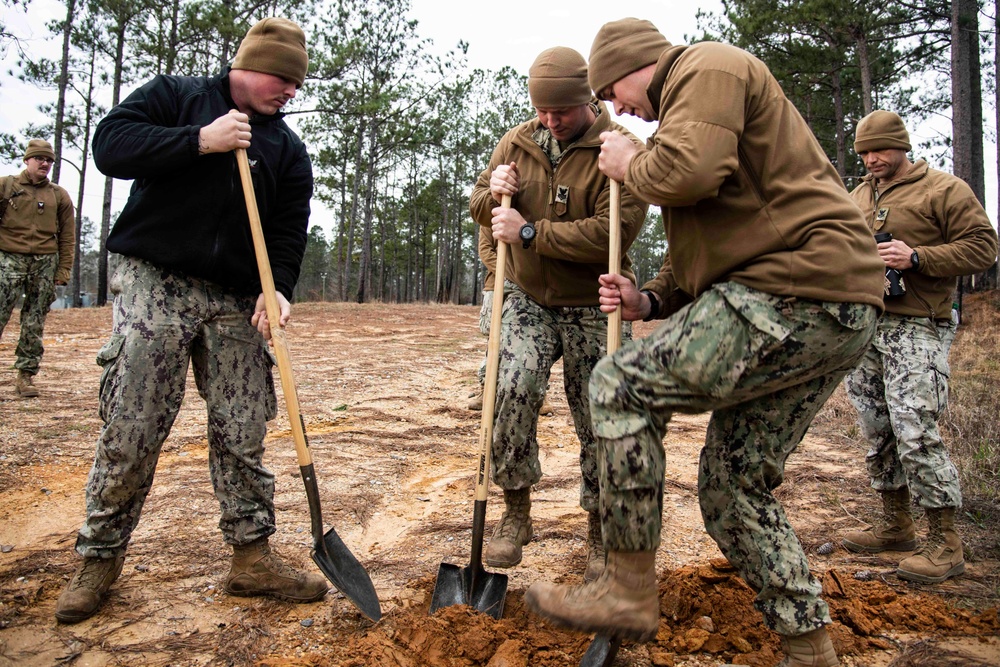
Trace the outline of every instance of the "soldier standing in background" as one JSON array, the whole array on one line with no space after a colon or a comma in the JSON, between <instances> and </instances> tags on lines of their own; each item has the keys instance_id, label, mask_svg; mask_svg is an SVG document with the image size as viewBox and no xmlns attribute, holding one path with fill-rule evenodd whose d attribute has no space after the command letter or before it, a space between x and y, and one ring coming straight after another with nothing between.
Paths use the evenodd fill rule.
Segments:
<instances>
[{"instance_id":1,"label":"soldier standing in background","mask_svg":"<svg viewBox=\"0 0 1000 667\"><path fill-rule=\"evenodd\" d=\"M844 536L843 545L853 552L914 551L918 545L911 510L911 493L926 512L929 530L921 551L901 561L896 572L901 578L933 584L964 573L963 547L955 528L955 516L962 503L958 473L940 436L937 422L947 406L949 366L948 355L957 324L952 320L952 297L957 277L984 271L996 262L997 236L981 203L964 180L932 168L923 159L911 163L906 154L912 148L902 119L895 113L878 109L857 123L854 147L870 172L851 195L863 211L889 275L903 276L895 289L887 289L875 339L857 367L845 380L849 399L857 410L862 433L871 446L865 460L872 487L882 496L883 516L878 523Z\"/></svg>"},{"instance_id":2,"label":"soldier standing in background","mask_svg":"<svg viewBox=\"0 0 1000 667\"><path fill-rule=\"evenodd\" d=\"M14 367L17 371L14 392L23 399L40 396L33 380L38 371L43 353L43 333L45 320L55 296L55 285L67 285L75 254L75 223L74 206L66 190L48 180L48 174L55 160L55 154L49 142L42 139L31 139L24 154L25 169L19 174L0 179L0 335L6 327L17 298L25 295L21 310L20 331Z\"/></svg>"}]
</instances>

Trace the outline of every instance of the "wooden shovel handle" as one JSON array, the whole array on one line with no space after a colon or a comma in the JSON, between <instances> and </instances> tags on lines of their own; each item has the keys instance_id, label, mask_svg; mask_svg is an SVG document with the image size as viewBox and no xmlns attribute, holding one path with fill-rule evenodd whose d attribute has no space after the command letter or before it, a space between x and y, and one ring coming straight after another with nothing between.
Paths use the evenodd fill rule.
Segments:
<instances>
[{"instance_id":1,"label":"wooden shovel handle","mask_svg":"<svg viewBox=\"0 0 1000 667\"><path fill-rule=\"evenodd\" d=\"M609 274L621 274L621 223L620 219L621 209L621 197L620 193L621 185L618 181L611 180L611 191L609 237ZM611 354L618 350L621 344L622 330L622 323L621 304L609 316L607 334L607 354Z\"/></svg>"},{"instance_id":2,"label":"wooden shovel handle","mask_svg":"<svg viewBox=\"0 0 1000 667\"><path fill-rule=\"evenodd\" d=\"M503 241L497 241L496 263L491 320L488 343L486 376L484 382L484 394L482 411L479 450L479 465L476 476L476 489L475 500L484 502L487 497L490 469L490 458L493 436L495 403L497 388L505 278L508 244ZM503 195L501 205L505 208L511 208L511 195Z\"/></svg>"},{"instance_id":3,"label":"wooden shovel handle","mask_svg":"<svg viewBox=\"0 0 1000 667\"><path fill-rule=\"evenodd\" d=\"M280 325L280 308L277 297L263 233L247 156L245 149L236 149L235 152L244 193L268 321L282 388L286 404L298 461L300 467L308 466L312 463L305 432L304 423L300 411L284 329Z\"/></svg>"}]
</instances>

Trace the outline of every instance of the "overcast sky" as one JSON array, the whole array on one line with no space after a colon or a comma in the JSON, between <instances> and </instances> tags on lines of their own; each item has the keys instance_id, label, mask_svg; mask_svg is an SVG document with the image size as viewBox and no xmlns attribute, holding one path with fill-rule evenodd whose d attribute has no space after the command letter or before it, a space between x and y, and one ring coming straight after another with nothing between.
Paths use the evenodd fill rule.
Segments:
<instances>
[{"instance_id":1,"label":"overcast sky","mask_svg":"<svg viewBox=\"0 0 1000 667\"><path fill-rule=\"evenodd\" d=\"M660 0L631 0L618 11L612 2L593 0L555 3L532 0L506 0L472 12L468 0L411 0L410 16L419 22L417 30L421 37L432 39L434 51L442 56L463 40L469 43L467 58L470 68L497 70L507 65L524 75L539 52L553 46L569 46L587 58L594 35L603 23L628 16L649 19L673 43L685 43L685 37L698 34L695 3ZM38 89L20 84L6 73L14 68L17 55L15 49L9 47L4 56L0 78L0 125L5 131L16 132L30 119L42 120L36 109L41 97ZM21 35L27 35L23 45L34 56L42 54L52 57L58 53L58 42L47 38L44 22L64 16L64 5L54 0L32 0L30 16L14 9L6 9L8 26ZM993 163L994 148L989 144L987 150L987 210L993 220L996 213L996 170ZM98 220L103 188L95 178L88 188L83 210L88 217ZM655 126L625 115L617 120L640 136L647 137ZM936 131L949 133L949 124L943 120L938 128L911 128L912 143L916 145ZM74 168L64 166L61 182L75 196L78 188ZM113 208L117 211L125 204L129 184L116 181ZM329 213L314 206L313 220L328 228L331 221ZM0 174L14 173L23 168L23 163L6 164L0 158ZM719 12L722 4L717 0L699 2L702 11ZM483 155L484 165L489 155Z\"/></svg>"},{"instance_id":2,"label":"overcast sky","mask_svg":"<svg viewBox=\"0 0 1000 667\"><path fill-rule=\"evenodd\" d=\"M470 67L496 70L509 65L525 76L537 53L553 46L566 46L576 49L586 58L594 35L603 23L628 16L652 20L669 40L679 44L685 36L696 33L695 5L691 3L633 0L628 5L628 14L612 11L613 5L605 1L585 0L578 2L542 3L532 0L506 0L493 11L479 9L473 13L467 0L413 0L410 16L418 21L418 35L433 40L435 52L443 55L463 40L469 43L468 62ZM4 56L0 81L0 125L5 131L16 132L29 120L45 121L36 108L44 94L31 86L26 86L7 75L8 70L15 69L17 51L9 47ZM48 37L44 22L64 16L64 4L51 0L34 0L27 15L18 10L6 9L8 27L25 38L21 43L32 56L44 55L56 57L60 43ZM90 181L82 212L92 219L98 220L103 190L102 182L95 178ZM75 169L64 165L60 182L75 198L78 186ZM635 133L645 137L652 131L653 125L625 116L619 120ZM115 182L113 208L117 211L125 204L129 186L127 182ZM12 164L0 159L0 174L16 173L25 166L19 161ZM327 225L327 211L314 210L313 220ZM720 6L717 0L709 0L702 7L716 9ZM484 166L490 156L484 154Z\"/></svg>"}]
</instances>

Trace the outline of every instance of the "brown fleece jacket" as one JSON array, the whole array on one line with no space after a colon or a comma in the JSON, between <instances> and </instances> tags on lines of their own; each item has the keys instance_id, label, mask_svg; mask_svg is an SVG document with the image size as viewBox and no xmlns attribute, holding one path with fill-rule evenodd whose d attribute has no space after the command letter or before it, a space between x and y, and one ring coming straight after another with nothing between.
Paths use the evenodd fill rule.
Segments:
<instances>
[{"instance_id":1,"label":"brown fleece jacket","mask_svg":"<svg viewBox=\"0 0 1000 667\"><path fill-rule=\"evenodd\" d=\"M498 206L489 189L489 177L498 165L516 162L520 177L520 189L511 205L536 226L536 238L527 250L520 243L509 246L506 276L544 307L599 305L599 276L608 270L610 207L610 181L597 167L601 143L598 135L605 130L618 130L638 144L642 143L624 127L610 121L610 114L603 105L598 105L598 115L593 125L565 152L554 171L546 154L532 138L532 134L542 126L536 118L507 131L494 150L489 163L475 184L470 203L472 217L487 230L491 227L492 209ZM639 233L648 207L623 189L621 207L621 230L622 274L635 282L627 251Z\"/></svg>"},{"instance_id":2,"label":"brown fleece jacket","mask_svg":"<svg viewBox=\"0 0 1000 667\"><path fill-rule=\"evenodd\" d=\"M885 298L885 311L899 315L947 319L951 316L952 293L956 286L956 277L985 271L997 260L997 235L983 207L967 184L956 176L930 168L924 160L918 160L907 173L890 182L879 185L877 200L873 176L869 174L852 193L853 200L860 206L872 233L889 232L915 250L919 257L918 267L904 271L905 295Z\"/></svg>"},{"instance_id":3,"label":"brown fleece jacket","mask_svg":"<svg viewBox=\"0 0 1000 667\"><path fill-rule=\"evenodd\" d=\"M74 206L66 190L46 179L37 184L31 183L26 170L19 175L7 177L13 179L11 196L0 224L0 251L18 254L60 254L55 277L56 282L68 283L75 253L75 223Z\"/></svg>"},{"instance_id":4,"label":"brown fleece jacket","mask_svg":"<svg viewBox=\"0 0 1000 667\"><path fill-rule=\"evenodd\" d=\"M659 127L644 149L630 160L624 186L647 202L661 206L668 242L668 256L658 276L644 286L661 297L659 316L663 318L716 283L732 280L768 293L822 301L867 303L881 308L884 267L863 218L809 128L762 61L739 49L713 41L689 46L670 46L661 54L647 92L659 118Z\"/></svg>"}]
</instances>

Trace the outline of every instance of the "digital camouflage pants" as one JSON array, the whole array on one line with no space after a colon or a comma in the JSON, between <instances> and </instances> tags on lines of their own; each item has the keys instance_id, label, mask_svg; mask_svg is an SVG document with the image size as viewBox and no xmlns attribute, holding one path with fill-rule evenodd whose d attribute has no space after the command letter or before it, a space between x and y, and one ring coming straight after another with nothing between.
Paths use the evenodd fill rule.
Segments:
<instances>
[{"instance_id":1,"label":"digital camouflage pants","mask_svg":"<svg viewBox=\"0 0 1000 667\"><path fill-rule=\"evenodd\" d=\"M20 316L20 335L15 352L16 358L14 367L31 375L37 374L43 353L43 337L44 323L54 298L54 278L58 263L58 254L43 254L37 255L0 252L0 335L5 329L18 297L24 295Z\"/></svg>"},{"instance_id":2,"label":"digital camouflage pants","mask_svg":"<svg viewBox=\"0 0 1000 667\"><path fill-rule=\"evenodd\" d=\"M581 473L580 504L588 512L598 510L597 446L592 429L588 390L592 369L606 353L607 335L607 316L597 307L543 307L512 283L508 282L503 306L499 369L492 454L492 467L495 484L506 490L528 488L539 481L541 476L536 432L538 417L552 365L562 356L565 392L579 440ZM623 339L631 339L631 327L623 325Z\"/></svg>"},{"instance_id":3,"label":"digital camouflage pants","mask_svg":"<svg viewBox=\"0 0 1000 667\"><path fill-rule=\"evenodd\" d=\"M77 552L86 557L110 558L126 548L152 484L158 456L182 403L189 361L199 393L206 402L210 476L221 508L220 528L227 544L245 544L274 533L274 477L262 464L266 423L276 415L272 358L260 333L249 322L256 302L253 297L239 296L217 285L156 267L146 262L125 257L110 283L113 296L113 334L98 354L97 363L103 367L99 395L99 414L104 422L86 489L86 519L77 539Z\"/></svg>"},{"instance_id":4,"label":"digital camouflage pants","mask_svg":"<svg viewBox=\"0 0 1000 667\"><path fill-rule=\"evenodd\" d=\"M907 486L920 505L926 508L958 508L962 503L958 473L941 438L937 423L947 405L949 368L948 355L956 329L950 321L938 323L928 318L906 317L885 313L880 320L875 338L857 367L845 380L848 396L858 412L862 433L871 446L865 460L873 489L890 492Z\"/></svg>"},{"instance_id":5,"label":"digital camouflage pants","mask_svg":"<svg viewBox=\"0 0 1000 667\"><path fill-rule=\"evenodd\" d=\"M828 607L819 597L822 588L809 571L806 556L773 491L781 484L786 460L800 442L817 411L864 352L876 328L876 308L864 305L800 301L774 296L732 282L715 285L645 338L632 342L598 364L592 375L590 393L595 432L600 442L601 515L605 547L610 551L654 551L660 542L665 464L663 438L672 413L712 412L699 465L699 501L706 529L746 582L757 592L756 604L769 628L783 635L800 635L830 622Z\"/></svg>"}]
</instances>

